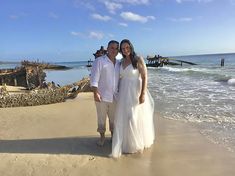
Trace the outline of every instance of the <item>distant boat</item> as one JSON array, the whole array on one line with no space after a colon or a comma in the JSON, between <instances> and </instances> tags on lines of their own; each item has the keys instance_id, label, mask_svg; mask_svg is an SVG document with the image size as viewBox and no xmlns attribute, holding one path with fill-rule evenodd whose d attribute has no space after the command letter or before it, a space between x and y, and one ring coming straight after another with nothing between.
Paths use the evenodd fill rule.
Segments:
<instances>
[{"instance_id":1,"label":"distant boat","mask_svg":"<svg viewBox=\"0 0 235 176\"><path fill-rule=\"evenodd\" d=\"M92 62L91 58L89 61L88 59L88 64L85 66L89 67L92 67L93 60Z\"/></svg>"}]
</instances>

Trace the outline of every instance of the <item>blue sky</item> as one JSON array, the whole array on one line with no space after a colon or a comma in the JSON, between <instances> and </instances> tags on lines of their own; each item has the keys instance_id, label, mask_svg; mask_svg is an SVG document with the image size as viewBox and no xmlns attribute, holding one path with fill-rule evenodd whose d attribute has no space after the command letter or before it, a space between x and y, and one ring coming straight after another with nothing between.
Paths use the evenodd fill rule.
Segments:
<instances>
[{"instance_id":1,"label":"blue sky","mask_svg":"<svg viewBox=\"0 0 235 176\"><path fill-rule=\"evenodd\" d=\"M99 49L101 45L106 46L108 41L112 39L120 41L125 38L130 39L133 43L138 54L143 56L159 54L165 56L219 53L224 53L235 52L235 0L0 0L0 61L16 61L24 59L38 59L44 61L76 61L87 60L93 57L92 53Z\"/></svg>"}]
</instances>

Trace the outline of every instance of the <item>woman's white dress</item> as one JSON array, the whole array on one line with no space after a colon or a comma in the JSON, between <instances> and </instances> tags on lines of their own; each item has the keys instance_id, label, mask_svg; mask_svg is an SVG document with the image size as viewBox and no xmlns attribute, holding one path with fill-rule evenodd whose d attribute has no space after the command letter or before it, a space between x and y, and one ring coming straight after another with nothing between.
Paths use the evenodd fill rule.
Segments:
<instances>
[{"instance_id":1,"label":"woman's white dress","mask_svg":"<svg viewBox=\"0 0 235 176\"><path fill-rule=\"evenodd\" d=\"M145 97L145 101L143 104L139 104L139 98L141 90L142 81L138 69L133 68L132 64L129 64L124 70L121 64L120 72L120 76L119 95L118 95L116 111L115 115L114 130L112 142L112 157L120 157L122 153L135 153L141 151L145 148L150 147L153 143L155 135L154 130L153 116L154 110L154 105L153 100L149 92L147 90Z\"/></svg>"}]
</instances>

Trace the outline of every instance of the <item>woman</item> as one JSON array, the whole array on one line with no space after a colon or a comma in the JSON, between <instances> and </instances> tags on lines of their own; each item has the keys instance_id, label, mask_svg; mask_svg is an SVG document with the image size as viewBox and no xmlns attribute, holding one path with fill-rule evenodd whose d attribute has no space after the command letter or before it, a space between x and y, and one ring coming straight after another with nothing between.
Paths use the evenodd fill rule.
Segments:
<instances>
[{"instance_id":1,"label":"woman","mask_svg":"<svg viewBox=\"0 0 235 176\"><path fill-rule=\"evenodd\" d=\"M134 50L134 48L130 41L126 39L121 41L120 50L123 56L121 63L120 74L119 93L117 103L114 126L114 132L112 142L112 157L120 157L122 153L131 153L142 152L144 148L148 148L153 144L154 138L154 131L153 118L154 104L152 98L147 89L147 71L145 63L142 57L137 56Z\"/></svg>"}]
</instances>

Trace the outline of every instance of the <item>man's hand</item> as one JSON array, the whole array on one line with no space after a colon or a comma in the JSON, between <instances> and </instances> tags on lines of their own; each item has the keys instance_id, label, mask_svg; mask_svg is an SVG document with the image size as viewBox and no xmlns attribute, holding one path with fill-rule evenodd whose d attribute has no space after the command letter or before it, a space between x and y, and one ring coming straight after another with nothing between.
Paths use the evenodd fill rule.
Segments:
<instances>
[{"instance_id":1,"label":"man's hand","mask_svg":"<svg viewBox=\"0 0 235 176\"><path fill-rule=\"evenodd\" d=\"M94 100L98 102L101 102L101 97L99 93L98 92L94 92Z\"/></svg>"},{"instance_id":2,"label":"man's hand","mask_svg":"<svg viewBox=\"0 0 235 176\"><path fill-rule=\"evenodd\" d=\"M92 90L94 95L94 100L97 102L101 102L101 97L98 91L97 87L92 86Z\"/></svg>"}]
</instances>

